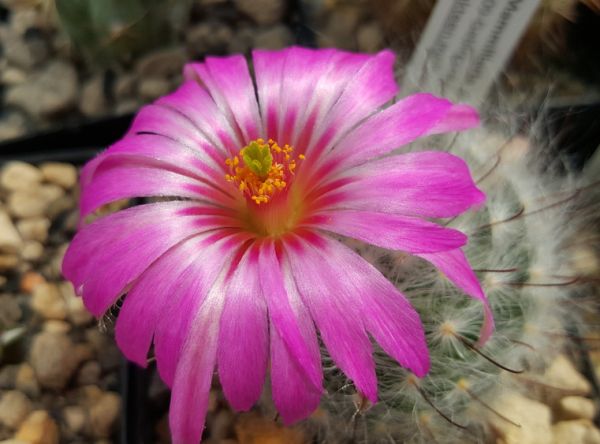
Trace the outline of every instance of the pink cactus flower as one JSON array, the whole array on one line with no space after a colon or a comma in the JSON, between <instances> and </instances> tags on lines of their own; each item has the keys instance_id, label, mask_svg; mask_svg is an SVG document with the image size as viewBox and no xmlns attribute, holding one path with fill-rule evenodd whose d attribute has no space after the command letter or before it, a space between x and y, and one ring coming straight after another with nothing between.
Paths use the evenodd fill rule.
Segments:
<instances>
[{"instance_id":1,"label":"pink cactus flower","mask_svg":"<svg viewBox=\"0 0 600 444\"><path fill-rule=\"evenodd\" d=\"M216 369L226 398L235 410L248 410L257 402L269 372L274 403L286 425L307 417L318 405L324 388L318 334L336 364L352 380L358 392L372 402L377 401L377 384L371 338L402 366L422 378L430 367L423 326L409 302L379 271L338 240L340 235L391 250L400 250L429 260L466 294L483 302L485 317L481 340L490 336L493 324L486 298L461 249L468 239L463 233L437 224L427 219L453 217L484 201L463 159L438 151L399 153L395 150L425 135L471 128L479 123L474 109L427 94L416 94L394 102L398 90L393 73L394 54L386 50L373 55L293 47L282 51L253 51L253 76L243 56L215 57L185 66L185 82L178 90L141 109L126 136L87 164L82 173L81 217L106 204L124 198L159 196L169 198L116 212L81 228L63 259L63 271L94 315L101 316L126 293L116 326L116 341L126 357L144 367L152 343L160 376L171 387L170 426L174 443L197 443L201 439L213 374Z\"/></svg>"}]
</instances>

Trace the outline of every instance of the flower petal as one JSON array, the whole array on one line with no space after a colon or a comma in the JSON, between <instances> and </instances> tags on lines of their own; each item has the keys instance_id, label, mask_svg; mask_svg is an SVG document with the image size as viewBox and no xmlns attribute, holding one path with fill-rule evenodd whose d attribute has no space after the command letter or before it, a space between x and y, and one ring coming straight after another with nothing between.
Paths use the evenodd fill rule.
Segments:
<instances>
[{"instance_id":1,"label":"flower petal","mask_svg":"<svg viewBox=\"0 0 600 444\"><path fill-rule=\"evenodd\" d=\"M485 196L475 185L465 162L457 156L441 152L413 152L379 159L346 171L344 175L321 187L326 193L314 204L322 207L345 208L428 217L450 217L455 216L484 201ZM335 187L336 181L341 185Z\"/></svg>"},{"instance_id":2,"label":"flower petal","mask_svg":"<svg viewBox=\"0 0 600 444\"><path fill-rule=\"evenodd\" d=\"M405 251L413 253L430 253L458 248L466 244L467 238L464 234L457 230L446 228L419 218L382 213L346 210L323 211L311 218L304 224L330 231L388 249Z\"/></svg>"},{"instance_id":3,"label":"flower petal","mask_svg":"<svg viewBox=\"0 0 600 444\"><path fill-rule=\"evenodd\" d=\"M234 201L234 197L225 191L197 178L182 173L181 168L173 169L163 162L142 157L123 154L109 154L96 164L96 168L90 181L82 190L80 201L80 214L83 218L103 205L122 199L141 197L181 197L202 200L218 205L226 206Z\"/></svg>"},{"instance_id":4,"label":"flower petal","mask_svg":"<svg viewBox=\"0 0 600 444\"><path fill-rule=\"evenodd\" d=\"M349 82L347 86L326 115L322 116L320 128L315 139L314 148L310 147L306 150L310 157L320 156L326 152L338 141L344 138L345 134L359 122L369 116L395 96L399 90L394 77L394 67L395 56L392 51L384 50L371 57L357 72Z\"/></svg>"},{"instance_id":5,"label":"flower petal","mask_svg":"<svg viewBox=\"0 0 600 444\"><path fill-rule=\"evenodd\" d=\"M244 411L248 410L259 400L266 375L268 359L268 322L266 305L261 293L258 271L258 259L256 250L250 250L242 257L228 283L220 326L218 354L218 371L221 384L226 398L234 409Z\"/></svg>"},{"instance_id":6,"label":"flower petal","mask_svg":"<svg viewBox=\"0 0 600 444\"><path fill-rule=\"evenodd\" d=\"M367 160L384 155L421 137L451 131L458 131L474 127L479 124L479 118L476 110L464 104L454 104L448 100L424 93L419 93L405 98L384 110L375 114L348 133L336 145L332 153L334 154L332 162L343 163L344 167L361 164Z\"/></svg>"},{"instance_id":7,"label":"flower petal","mask_svg":"<svg viewBox=\"0 0 600 444\"><path fill-rule=\"evenodd\" d=\"M259 137L262 133L262 128L259 118L260 117L254 88L245 57L241 55L235 55L224 57L207 57L203 64L195 63L185 66L186 77L190 78L197 76L207 89L223 114L228 116L233 127L240 130L242 140L246 143Z\"/></svg>"},{"instance_id":8,"label":"flower petal","mask_svg":"<svg viewBox=\"0 0 600 444\"><path fill-rule=\"evenodd\" d=\"M147 366L147 354L152 342L155 330L161 316L167 311L173 295L183 284L190 273L195 273L199 263L203 258L206 240L211 235L204 233L193 237L178 244L150 265L132 286L125 299L118 316L115 331L115 339L120 349L127 358L143 367Z\"/></svg>"},{"instance_id":9,"label":"flower petal","mask_svg":"<svg viewBox=\"0 0 600 444\"><path fill-rule=\"evenodd\" d=\"M254 50L253 55L259 101L268 136L307 152L317 143L327 144L333 134L337 134L373 112L375 108L390 100L398 92L392 71L393 55L387 50L375 55L356 54L330 49L315 50L295 47L279 51ZM324 119L334 119L337 126L329 121L323 126ZM374 72L377 72L377 82L373 82Z\"/></svg>"},{"instance_id":10,"label":"flower petal","mask_svg":"<svg viewBox=\"0 0 600 444\"><path fill-rule=\"evenodd\" d=\"M198 443L201 439L208 407L211 383L216 362L219 322L225 298L225 286L221 279L212 285L201 304L195 308L191 312L188 334L183 345L173 383L169 414L169 425L173 443Z\"/></svg>"},{"instance_id":11,"label":"flower petal","mask_svg":"<svg viewBox=\"0 0 600 444\"><path fill-rule=\"evenodd\" d=\"M133 207L102 218L80 230L73 239L65 255L62 268L64 276L72 282L78 293L82 295L87 308L96 316L100 316L112 305L128 284L132 282L155 260L176 244L189 237L207 230L235 225L235 221L213 209L200 207L198 203L186 202L164 202Z\"/></svg>"},{"instance_id":12,"label":"flower petal","mask_svg":"<svg viewBox=\"0 0 600 444\"><path fill-rule=\"evenodd\" d=\"M278 258L273 242L265 241L259 247L259 273L262 292L265 298L269 312L269 316L271 323L277 331L279 336L286 346L295 363L303 373L305 378L311 383L315 390L322 390L322 373L317 341L310 318L304 315L306 310L300 299L293 297L295 293L289 293L284 285L284 274L282 270L283 265Z\"/></svg>"},{"instance_id":13,"label":"flower petal","mask_svg":"<svg viewBox=\"0 0 600 444\"><path fill-rule=\"evenodd\" d=\"M239 136L226 116L221 111L207 90L195 80L187 80L174 92L157 100L154 104L170 109L191 122L199 133L213 146L221 151L226 157L238 151L244 142Z\"/></svg>"},{"instance_id":14,"label":"flower petal","mask_svg":"<svg viewBox=\"0 0 600 444\"><path fill-rule=\"evenodd\" d=\"M319 406L322 390L317 390L307 378L303 369L299 366L275 327L272 324L271 333L271 344L270 348L271 360L271 374L272 396L274 404L285 425L289 425L306 418ZM317 339L315 335L315 345ZM311 322L309 317L308 322Z\"/></svg>"},{"instance_id":15,"label":"flower petal","mask_svg":"<svg viewBox=\"0 0 600 444\"><path fill-rule=\"evenodd\" d=\"M338 282L342 292L350 303L356 305L366 329L386 352L403 366L410 369L419 377L423 377L429 369L429 357L423 328L418 315L409 302L382 274L369 263L350 249L331 239L324 238L319 241L319 253L321 257L321 273ZM328 265L330 264L344 264L343 267Z\"/></svg>"},{"instance_id":16,"label":"flower petal","mask_svg":"<svg viewBox=\"0 0 600 444\"><path fill-rule=\"evenodd\" d=\"M447 278L468 295L482 302L484 311L484 322L480 332L479 345L484 344L489 338L494 329L494 322L492 313L487 299L476 276L471 267L464 253L461 249L458 249L450 251L427 254L417 254L431 263L445 274Z\"/></svg>"},{"instance_id":17,"label":"flower petal","mask_svg":"<svg viewBox=\"0 0 600 444\"><path fill-rule=\"evenodd\" d=\"M169 304L160 316L156 327L154 343L158 371L163 381L169 386L173 385L177 370L184 355L184 345L189 338L193 336L195 318L199 307L205 304L209 294L215 285L220 272L229 265L237 252L243 251L244 245L249 239L249 235L223 230L219 230L212 233L197 244L195 260L182 274L177 285L169 296ZM219 334L217 325L211 333L215 336L215 342Z\"/></svg>"},{"instance_id":18,"label":"flower petal","mask_svg":"<svg viewBox=\"0 0 600 444\"><path fill-rule=\"evenodd\" d=\"M164 165L165 169L202 180L207 180L206 175L213 180L223 177L225 171L223 158L216 159L211 156L218 156L218 153L211 153L198 149L198 145L188 145L196 142L189 140L182 141L175 136L165 135L152 132L145 133L141 132L127 136L113 145L96 157L92 168L87 168L86 175L88 179L84 185L85 187L94 177L95 173L103 161L118 154L123 158L151 161ZM153 118L158 114L155 109L143 115L149 114ZM157 125L167 124L160 119ZM162 112L161 116L170 114Z\"/></svg>"},{"instance_id":19,"label":"flower petal","mask_svg":"<svg viewBox=\"0 0 600 444\"><path fill-rule=\"evenodd\" d=\"M311 316L314 320L324 343L333 360L338 366L354 383L357 389L373 402L377 401L377 383L371 345L362 320L363 315L357 306L358 293L349 293L342 282L335 278L335 274L331 273L326 264L328 260L320 255L315 247L304 240L310 237L319 240L319 236L304 232L302 235L286 241L286 257L289 262L297 289L304 303L309 309ZM337 264L343 264L343 262L333 262Z\"/></svg>"},{"instance_id":20,"label":"flower petal","mask_svg":"<svg viewBox=\"0 0 600 444\"><path fill-rule=\"evenodd\" d=\"M134 152L141 155L153 156L152 149L156 150L158 145L168 145L173 148L173 141L182 146L176 149L180 154L189 158L193 156L205 164L220 172L224 171L224 162L227 152L214 146L214 142L209 139L199 130L194 121L172 107L159 104L154 104L142 107L137 114L128 133L122 141L133 140L141 142ZM179 165L185 165L185 159L179 159ZM134 137L142 135L142 139ZM152 140L152 136L159 139ZM110 147L108 151L115 151ZM186 153L184 148L191 152ZM147 144L151 144L148 148Z\"/></svg>"}]
</instances>

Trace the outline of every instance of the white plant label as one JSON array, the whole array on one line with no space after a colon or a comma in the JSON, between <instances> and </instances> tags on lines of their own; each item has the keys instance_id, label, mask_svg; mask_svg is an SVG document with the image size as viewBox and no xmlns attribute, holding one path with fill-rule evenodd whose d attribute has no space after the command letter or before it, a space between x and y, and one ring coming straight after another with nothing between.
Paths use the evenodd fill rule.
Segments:
<instances>
[{"instance_id":1,"label":"white plant label","mask_svg":"<svg viewBox=\"0 0 600 444\"><path fill-rule=\"evenodd\" d=\"M438 0L436 5L407 68L403 82L408 93L417 89L443 95L453 100L458 100L477 105L483 101L517 44L539 3L539 0Z\"/></svg>"}]
</instances>

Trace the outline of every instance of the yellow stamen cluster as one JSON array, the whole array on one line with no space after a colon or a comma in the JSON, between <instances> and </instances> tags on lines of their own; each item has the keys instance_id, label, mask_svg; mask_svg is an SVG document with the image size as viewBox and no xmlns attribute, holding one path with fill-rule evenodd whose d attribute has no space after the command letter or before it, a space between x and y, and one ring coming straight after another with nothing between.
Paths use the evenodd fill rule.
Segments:
<instances>
[{"instance_id":1,"label":"yellow stamen cluster","mask_svg":"<svg viewBox=\"0 0 600 444\"><path fill-rule=\"evenodd\" d=\"M251 142L239 151L239 155L226 159L225 163L229 168L229 173L224 176L226 180L237 185L238 189L258 205L269 202L273 195L277 192L285 189L289 181L289 177L293 175L297 166L296 159L292 156L293 148L287 144L281 147L274 140L270 139L266 142L260 138ZM299 154L298 159L303 160L305 155Z\"/></svg>"}]
</instances>

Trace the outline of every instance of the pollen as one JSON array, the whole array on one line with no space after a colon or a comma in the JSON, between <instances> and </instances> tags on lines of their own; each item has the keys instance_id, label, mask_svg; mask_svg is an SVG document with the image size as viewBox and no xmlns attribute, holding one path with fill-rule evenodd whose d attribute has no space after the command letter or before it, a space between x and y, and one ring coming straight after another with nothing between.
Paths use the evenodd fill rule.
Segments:
<instances>
[{"instance_id":1,"label":"pollen","mask_svg":"<svg viewBox=\"0 0 600 444\"><path fill-rule=\"evenodd\" d=\"M234 183L239 191L258 205L269 203L275 194L286 189L297 168L297 160L304 160L305 156L301 154L296 158L293 154L294 149L287 144L282 147L272 139L266 141L260 138L251 142L240 150L239 154L225 160L229 171L225 176L226 181Z\"/></svg>"}]
</instances>

